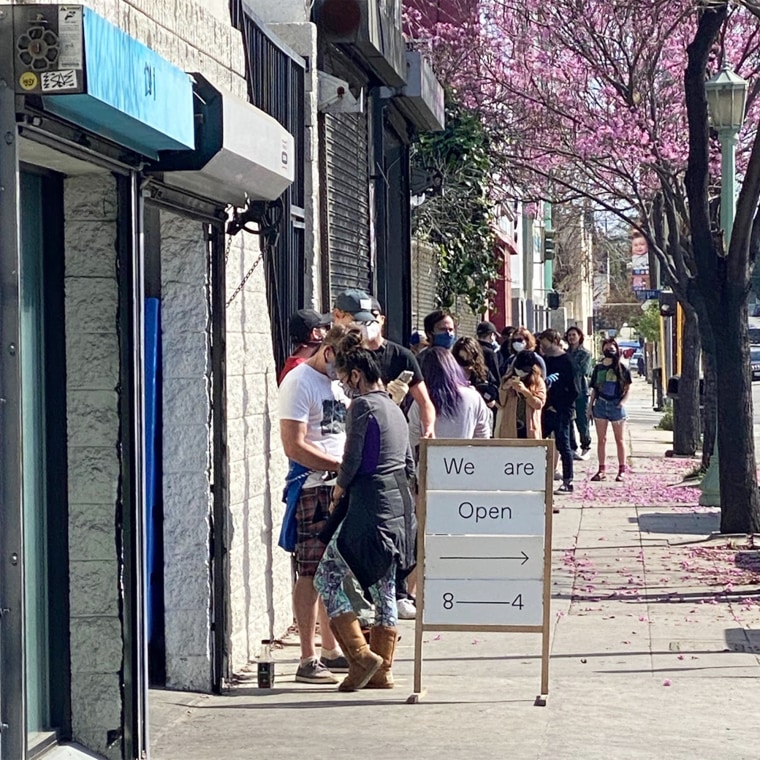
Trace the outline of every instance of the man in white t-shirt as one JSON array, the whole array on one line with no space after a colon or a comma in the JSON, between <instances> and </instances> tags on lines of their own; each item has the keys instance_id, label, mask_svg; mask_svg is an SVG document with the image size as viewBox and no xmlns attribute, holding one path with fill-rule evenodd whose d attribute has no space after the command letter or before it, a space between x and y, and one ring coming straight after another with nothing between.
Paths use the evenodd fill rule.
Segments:
<instances>
[{"instance_id":1,"label":"man in white t-shirt","mask_svg":"<svg viewBox=\"0 0 760 760\"><path fill-rule=\"evenodd\" d=\"M326 546L318 537L328 516L333 484L343 456L345 441L345 424L348 401L335 375L334 364L336 347L346 332L346 327L336 326L327 333L321 346L311 358L291 370L283 380L279 390L279 411L281 439L285 453L291 461L288 487L300 487L296 503L297 540L295 544L297 575L293 597L295 615L301 642L301 662L296 674L296 681L317 684L333 684L338 682L328 668L347 670L347 664L331 631L329 621L313 584L313 577ZM315 648L315 623L319 616L322 641L322 656L318 659Z\"/></svg>"}]
</instances>

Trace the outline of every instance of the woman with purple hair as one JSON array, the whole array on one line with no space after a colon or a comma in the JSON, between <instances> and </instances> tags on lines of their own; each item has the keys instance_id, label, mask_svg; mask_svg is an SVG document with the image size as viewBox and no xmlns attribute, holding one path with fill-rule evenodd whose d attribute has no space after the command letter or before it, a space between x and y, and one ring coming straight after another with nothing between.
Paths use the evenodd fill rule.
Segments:
<instances>
[{"instance_id":1,"label":"woman with purple hair","mask_svg":"<svg viewBox=\"0 0 760 760\"><path fill-rule=\"evenodd\" d=\"M436 438L491 438L492 414L478 391L469 385L468 379L463 368L458 365L450 351L441 347L431 347L422 352L419 358L421 370L436 412L435 434ZM415 402L410 408L408 418L409 422L410 442L413 447L418 445L421 429L418 406Z\"/></svg>"}]
</instances>

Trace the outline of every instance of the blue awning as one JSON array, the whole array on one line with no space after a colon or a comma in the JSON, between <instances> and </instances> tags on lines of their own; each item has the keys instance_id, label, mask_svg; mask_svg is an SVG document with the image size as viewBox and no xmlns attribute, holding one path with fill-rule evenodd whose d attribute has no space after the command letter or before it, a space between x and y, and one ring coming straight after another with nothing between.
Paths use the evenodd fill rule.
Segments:
<instances>
[{"instance_id":1,"label":"blue awning","mask_svg":"<svg viewBox=\"0 0 760 760\"><path fill-rule=\"evenodd\" d=\"M188 75L152 50L88 8L82 8L85 90L82 94L42 94L46 110L144 155L155 158L159 151L190 149L194 148L194 127L192 82Z\"/></svg>"}]
</instances>

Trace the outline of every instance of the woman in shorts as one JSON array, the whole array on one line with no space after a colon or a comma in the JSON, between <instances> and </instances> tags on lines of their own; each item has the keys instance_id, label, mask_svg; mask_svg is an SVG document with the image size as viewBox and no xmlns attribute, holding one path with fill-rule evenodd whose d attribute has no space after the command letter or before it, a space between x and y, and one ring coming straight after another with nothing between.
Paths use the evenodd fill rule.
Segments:
<instances>
[{"instance_id":1,"label":"woman in shorts","mask_svg":"<svg viewBox=\"0 0 760 760\"><path fill-rule=\"evenodd\" d=\"M622 481L627 470L625 442L625 421L627 417L624 405L632 382L629 370L621 361L621 354L617 342L610 338L603 341L602 346L603 359L597 364L592 372L590 383L591 394L588 415L593 417L597 433L598 472L590 479L594 481L606 480L606 440L608 424L612 425L618 457L618 473L615 481Z\"/></svg>"}]
</instances>

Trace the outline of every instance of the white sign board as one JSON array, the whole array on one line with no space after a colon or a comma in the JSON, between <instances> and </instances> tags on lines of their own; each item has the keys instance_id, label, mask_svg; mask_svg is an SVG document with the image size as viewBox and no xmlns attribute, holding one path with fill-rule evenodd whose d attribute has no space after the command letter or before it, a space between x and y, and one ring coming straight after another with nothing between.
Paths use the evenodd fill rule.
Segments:
<instances>
[{"instance_id":1,"label":"white sign board","mask_svg":"<svg viewBox=\"0 0 760 760\"><path fill-rule=\"evenodd\" d=\"M537 579L512 581L498 580L451 580L431 579L426 582L423 622L427 625L494 626L541 626L543 614L543 582Z\"/></svg>"},{"instance_id":2,"label":"white sign board","mask_svg":"<svg viewBox=\"0 0 760 760\"><path fill-rule=\"evenodd\" d=\"M471 490L466 492L444 491L427 491L427 505L426 534L452 534L515 535L543 535L545 518L545 500L543 492L528 492L522 493L510 492L476 491Z\"/></svg>"},{"instance_id":3,"label":"white sign board","mask_svg":"<svg viewBox=\"0 0 760 760\"><path fill-rule=\"evenodd\" d=\"M459 578L476 579L542 579L544 559L543 536L442 536L432 535L427 537L425 553L425 578L430 579L455 579Z\"/></svg>"},{"instance_id":4,"label":"white sign board","mask_svg":"<svg viewBox=\"0 0 760 760\"><path fill-rule=\"evenodd\" d=\"M546 479L546 447L523 447L519 445L484 447L446 445L428 448L427 479L427 488L434 491L445 490L468 491L541 491L545 489Z\"/></svg>"},{"instance_id":5,"label":"white sign board","mask_svg":"<svg viewBox=\"0 0 760 760\"><path fill-rule=\"evenodd\" d=\"M544 704L548 685L548 660L552 499L554 447L552 441L538 440L425 440L421 442L420 479L420 500L418 506L418 567L422 571L417 603L417 625L415 645L415 695L420 694L422 637L423 630L481 630L534 632L543 634L541 694L537 703Z\"/></svg>"}]
</instances>

